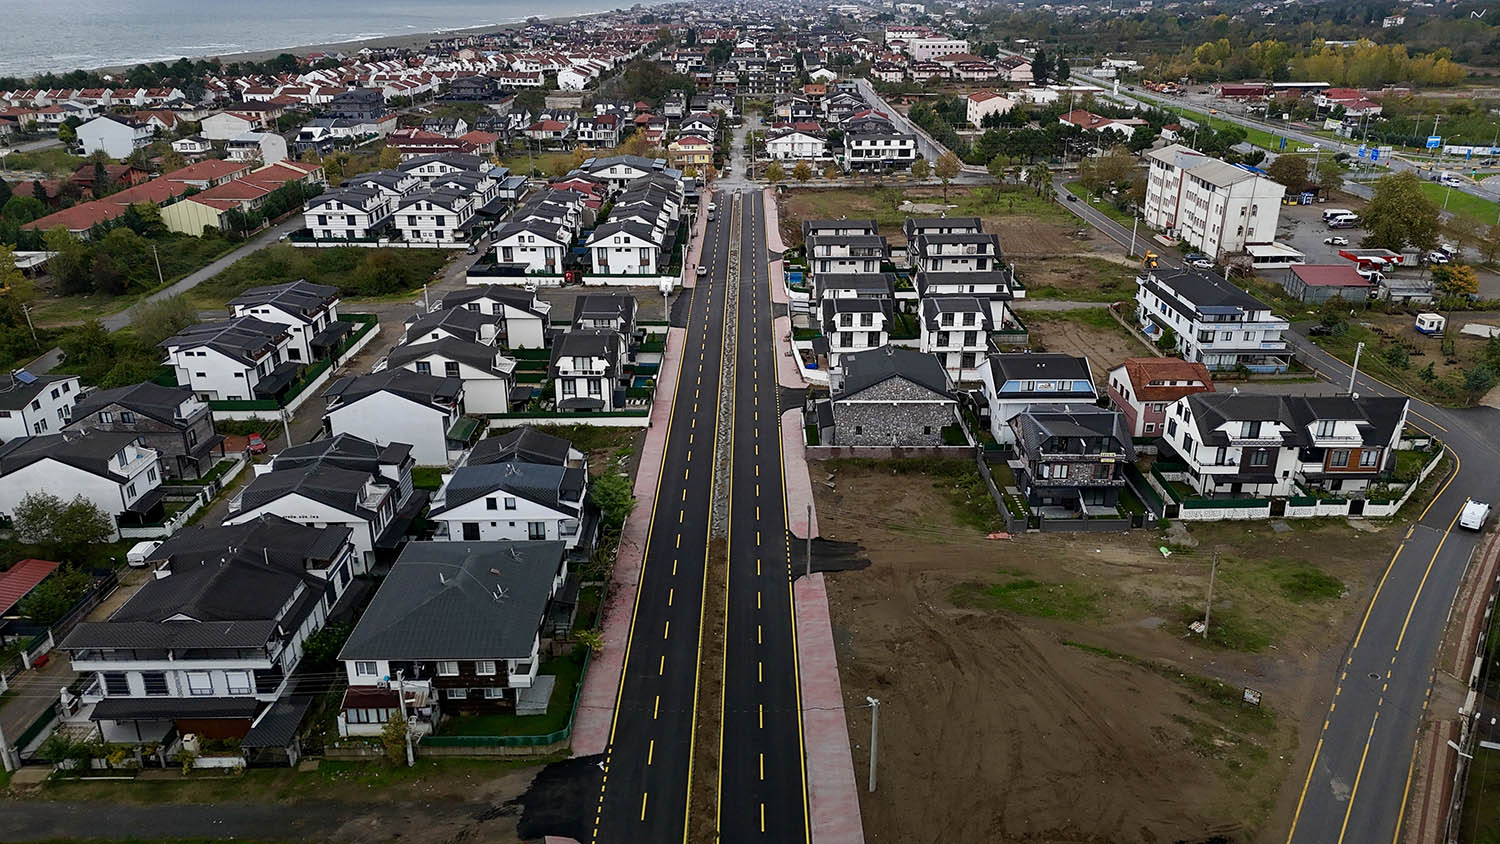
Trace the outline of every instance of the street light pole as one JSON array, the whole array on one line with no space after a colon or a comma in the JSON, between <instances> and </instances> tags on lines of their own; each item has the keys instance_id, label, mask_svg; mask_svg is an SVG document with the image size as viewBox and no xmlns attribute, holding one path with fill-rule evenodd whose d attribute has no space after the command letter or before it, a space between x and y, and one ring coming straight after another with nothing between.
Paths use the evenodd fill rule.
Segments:
<instances>
[{"instance_id":1,"label":"street light pole","mask_svg":"<svg viewBox=\"0 0 1500 844\"><path fill-rule=\"evenodd\" d=\"M404 731L406 763L408 767L414 767L414 755L411 738L411 730L405 706L404 691L404 670L397 670L398 690L398 702L400 714L402 721L406 728Z\"/></svg>"},{"instance_id":2,"label":"street light pole","mask_svg":"<svg viewBox=\"0 0 1500 844\"><path fill-rule=\"evenodd\" d=\"M1204 627L1202 637L1207 640L1211 614L1213 592L1216 576L1216 571L1219 558L1217 549L1212 556L1210 578L1208 586L1208 595L1203 624Z\"/></svg>"},{"instance_id":3,"label":"street light pole","mask_svg":"<svg viewBox=\"0 0 1500 844\"><path fill-rule=\"evenodd\" d=\"M867 695L867 702L871 709L871 728L868 791L872 793L876 790L877 780L876 774L877 768L878 734L878 718L880 701Z\"/></svg>"},{"instance_id":4,"label":"street light pole","mask_svg":"<svg viewBox=\"0 0 1500 844\"><path fill-rule=\"evenodd\" d=\"M1133 257L1136 243L1138 225L1140 216L1136 215L1133 220L1130 245L1127 255L1129 257Z\"/></svg>"},{"instance_id":5,"label":"street light pole","mask_svg":"<svg viewBox=\"0 0 1500 844\"><path fill-rule=\"evenodd\" d=\"M1354 392L1355 382L1357 374L1360 357L1365 344L1364 342L1359 342L1356 348L1356 352L1350 374L1348 392L1351 396Z\"/></svg>"},{"instance_id":6,"label":"street light pole","mask_svg":"<svg viewBox=\"0 0 1500 844\"><path fill-rule=\"evenodd\" d=\"M164 286L164 279L159 259L159 255L157 247L154 243L152 249L159 280L159 286Z\"/></svg>"}]
</instances>

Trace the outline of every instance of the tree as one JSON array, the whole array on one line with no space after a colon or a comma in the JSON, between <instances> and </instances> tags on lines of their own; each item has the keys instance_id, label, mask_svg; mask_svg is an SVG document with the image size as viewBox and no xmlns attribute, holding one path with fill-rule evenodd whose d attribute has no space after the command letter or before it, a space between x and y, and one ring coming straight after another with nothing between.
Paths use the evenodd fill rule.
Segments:
<instances>
[{"instance_id":1,"label":"tree","mask_svg":"<svg viewBox=\"0 0 1500 844\"><path fill-rule=\"evenodd\" d=\"M168 148L163 154L160 161L160 168L162 173L170 173L181 169L186 166L186 161L184 157L175 150ZM315 156L316 151L312 151Z\"/></svg>"},{"instance_id":2,"label":"tree","mask_svg":"<svg viewBox=\"0 0 1500 844\"><path fill-rule=\"evenodd\" d=\"M1478 292L1478 282L1477 275L1473 267L1467 265L1445 264L1433 267L1431 273L1435 291L1443 298L1474 297Z\"/></svg>"},{"instance_id":3,"label":"tree","mask_svg":"<svg viewBox=\"0 0 1500 844\"><path fill-rule=\"evenodd\" d=\"M58 140L66 145L71 145L77 141L77 134L74 128L65 123L59 126L57 134Z\"/></svg>"},{"instance_id":4,"label":"tree","mask_svg":"<svg viewBox=\"0 0 1500 844\"><path fill-rule=\"evenodd\" d=\"M1361 242L1362 247L1383 248L1398 252L1410 246L1429 251L1436 244L1440 222L1439 208L1422 192L1420 178L1412 170L1382 176L1375 184L1374 195L1363 210L1361 221L1367 233Z\"/></svg>"},{"instance_id":5,"label":"tree","mask_svg":"<svg viewBox=\"0 0 1500 844\"><path fill-rule=\"evenodd\" d=\"M1301 155L1280 155L1266 169L1271 179L1284 186L1291 192L1300 192L1307 186L1309 174L1309 160Z\"/></svg>"},{"instance_id":6,"label":"tree","mask_svg":"<svg viewBox=\"0 0 1500 844\"><path fill-rule=\"evenodd\" d=\"M1157 348L1163 351L1171 352L1176 349L1177 342L1175 332L1172 328L1166 327L1162 331L1156 342Z\"/></svg>"},{"instance_id":7,"label":"tree","mask_svg":"<svg viewBox=\"0 0 1500 844\"><path fill-rule=\"evenodd\" d=\"M136 337L147 347L151 347L199 321L197 311L184 296L178 295L140 303L130 310L131 322Z\"/></svg>"},{"instance_id":8,"label":"tree","mask_svg":"<svg viewBox=\"0 0 1500 844\"><path fill-rule=\"evenodd\" d=\"M1484 236L1479 242L1479 248L1485 264L1494 264L1500 260L1500 224L1490 225Z\"/></svg>"},{"instance_id":9,"label":"tree","mask_svg":"<svg viewBox=\"0 0 1500 844\"><path fill-rule=\"evenodd\" d=\"M1343 166L1331 157L1318 160L1314 174L1318 188L1325 195L1341 187L1343 182Z\"/></svg>"},{"instance_id":10,"label":"tree","mask_svg":"<svg viewBox=\"0 0 1500 844\"><path fill-rule=\"evenodd\" d=\"M378 157L378 163L381 169L393 169L399 165L400 161L400 152L395 147L385 146L380 151Z\"/></svg>"},{"instance_id":11,"label":"tree","mask_svg":"<svg viewBox=\"0 0 1500 844\"><path fill-rule=\"evenodd\" d=\"M931 171L931 167L928 161L924 158L918 158L911 164L910 171L912 178L919 181L929 178Z\"/></svg>"},{"instance_id":12,"label":"tree","mask_svg":"<svg viewBox=\"0 0 1500 844\"><path fill-rule=\"evenodd\" d=\"M837 179L839 175L839 171L836 166L830 164L825 169L823 173L823 177L831 181Z\"/></svg>"},{"instance_id":13,"label":"tree","mask_svg":"<svg viewBox=\"0 0 1500 844\"><path fill-rule=\"evenodd\" d=\"M615 473L607 473L596 479L590 486L590 497L600 510L601 516L601 525L607 532L617 532L622 528L626 518L636 504L628 477Z\"/></svg>"},{"instance_id":14,"label":"tree","mask_svg":"<svg viewBox=\"0 0 1500 844\"><path fill-rule=\"evenodd\" d=\"M1069 63L1065 57L1059 55L1056 64L1056 75L1057 81L1062 82L1069 81L1071 74L1071 68Z\"/></svg>"},{"instance_id":15,"label":"tree","mask_svg":"<svg viewBox=\"0 0 1500 844\"><path fill-rule=\"evenodd\" d=\"M310 667L333 667L337 662L337 656L352 631L350 624L329 624L307 638L303 645L303 656Z\"/></svg>"},{"instance_id":16,"label":"tree","mask_svg":"<svg viewBox=\"0 0 1500 844\"><path fill-rule=\"evenodd\" d=\"M408 727L406 719L399 717L399 710L388 718L381 732L380 741L388 759L393 764L403 764L405 760L406 746Z\"/></svg>"},{"instance_id":17,"label":"tree","mask_svg":"<svg viewBox=\"0 0 1500 844\"><path fill-rule=\"evenodd\" d=\"M23 497L12 515L16 535L25 542L41 546L45 554L67 560L75 559L90 546L109 542L115 537L115 527L111 518L90 500L80 495L66 501L57 496L44 492L32 492Z\"/></svg>"},{"instance_id":18,"label":"tree","mask_svg":"<svg viewBox=\"0 0 1500 844\"><path fill-rule=\"evenodd\" d=\"M1042 196L1052 184L1050 171L1044 165L1034 165L1027 168L1025 174L1025 182L1038 196Z\"/></svg>"},{"instance_id":19,"label":"tree","mask_svg":"<svg viewBox=\"0 0 1500 844\"><path fill-rule=\"evenodd\" d=\"M998 154L992 158L986 166L987 171L992 178L1001 183L1005 182L1009 173L1008 164L1003 154Z\"/></svg>"},{"instance_id":20,"label":"tree","mask_svg":"<svg viewBox=\"0 0 1500 844\"><path fill-rule=\"evenodd\" d=\"M773 162L766 169L766 179L773 184L777 184L785 178L785 170L779 162Z\"/></svg>"},{"instance_id":21,"label":"tree","mask_svg":"<svg viewBox=\"0 0 1500 844\"><path fill-rule=\"evenodd\" d=\"M46 214L46 207L36 194L29 196L14 194L0 208L0 217L4 217L9 222L19 225L37 220ZM39 187L40 182L33 182L33 192ZM45 192L44 188L39 195L45 197Z\"/></svg>"},{"instance_id":22,"label":"tree","mask_svg":"<svg viewBox=\"0 0 1500 844\"><path fill-rule=\"evenodd\" d=\"M799 161L794 167L792 171L792 176L800 183L805 183L812 178L813 172L810 165L805 161Z\"/></svg>"},{"instance_id":23,"label":"tree","mask_svg":"<svg viewBox=\"0 0 1500 844\"><path fill-rule=\"evenodd\" d=\"M48 263L49 270L57 284L60 292L69 295L88 293L93 289L93 278L91 274L92 259L88 247L76 239L62 225L48 230L43 236L43 243L46 250L55 253Z\"/></svg>"},{"instance_id":24,"label":"tree","mask_svg":"<svg viewBox=\"0 0 1500 844\"><path fill-rule=\"evenodd\" d=\"M93 579L86 570L70 566L60 569L36 586L18 605L19 612L36 625L49 626L62 619L68 612L93 587Z\"/></svg>"},{"instance_id":25,"label":"tree","mask_svg":"<svg viewBox=\"0 0 1500 844\"><path fill-rule=\"evenodd\" d=\"M1033 81L1036 85L1041 85L1045 84L1051 75L1052 67L1049 59L1043 49L1039 48L1034 55L1031 65Z\"/></svg>"},{"instance_id":26,"label":"tree","mask_svg":"<svg viewBox=\"0 0 1500 844\"><path fill-rule=\"evenodd\" d=\"M944 153L938 160L934 168L934 174L942 181L944 201L948 199L948 188L950 183L960 172L961 163L958 157L952 151Z\"/></svg>"}]
</instances>

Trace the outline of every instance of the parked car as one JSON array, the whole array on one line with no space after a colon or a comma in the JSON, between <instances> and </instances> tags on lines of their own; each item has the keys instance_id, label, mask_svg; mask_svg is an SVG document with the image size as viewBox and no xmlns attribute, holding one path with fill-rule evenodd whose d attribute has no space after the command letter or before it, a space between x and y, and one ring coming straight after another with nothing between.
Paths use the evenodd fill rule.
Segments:
<instances>
[{"instance_id":1,"label":"parked car","mask_svg":"<svg viewBox=\"0 0 1500 844\"><path fill-rule=\"evenodd\" d=\"M1189 266L1200 269L1211 269L1215 266L1213 260L1204 254L1198 253L1192 253L1185 256L1184 260Z\"/></svg>"},{"instance_id":2,"label":"parked car","mask_svg":"<svg viewBox=\"0 0 1500 844\"><path fill-rule=\"evenodd\" d=\"M704 278L708 273L708 269L706 265L699 264L696 273L698 278Z\"/></svg>"},{"instance_id":3,"label":"parked car","mask_svg":"<svg viewBox=\"0 0 1500 844\"><path fill-rule=\"evenodd\" d=\"M1333 334L1333 327L1322 323L1316 323L1309 327L1308 332L1309 336L1329 336Z\"/></svg>"},{"instance_id":4,"label":"parked car","mask_svg":"<svg viewBox=\"0 0 1500 844\"><path fill-rule=\"evenodd\" d=\"M1426 262L1433 264L1445 264L1450 262L1449 256L1444 252L1437 250L1429 252L1426 256Z\"/></svg>"},{"instance_id":5,"label":"parked car","mask_svg":"<svg viewBox=\"0 0 1500 844\"><path fill-rule=\"evenodd\" d=\"M250 433L247 438L247 450L252 454L264 454L267 450L267 444L261 433Z\"/></svg>"},{"instance_id":6,"label":"parked car","mask_svg":"<svg viewBox=\"0 0 1500 844\"><path fill-rule=\"evenodd\" d=\"M1077 201L1077 196L1071 193L1067 193L1065 196L1067 201Z\"/></svg>"},{"instance_id":7,"label":"parked car","mask_svg":"<svg viewBox=\"0 0 1500 844\"><path fill-rule=\"evenodd\" d=\"M1347 237L1339 236L1332 236L1324 239L1323 243L1327 245L1340 246L1345 246L1349 245L1349 240Z\"/></svg>"}]
</instances>

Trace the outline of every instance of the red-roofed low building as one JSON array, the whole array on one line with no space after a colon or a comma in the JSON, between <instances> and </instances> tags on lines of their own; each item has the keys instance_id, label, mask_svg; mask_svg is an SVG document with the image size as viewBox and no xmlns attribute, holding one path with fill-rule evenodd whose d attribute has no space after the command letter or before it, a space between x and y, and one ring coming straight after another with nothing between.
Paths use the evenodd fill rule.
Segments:
<instances>
[{"instance_id":1,"label":"red-roofed low building","mask_svg":"<svg viewBox=\"0 0 1500 844\"><path fill-rule=\"evenodd\" d=\"M59 563L35 559L24 559L15 563L8 569L0 573L0 622L11 616L15 608L27 594L48 577L59 567Z\"/></svg>"},{"instance_id":2,"label":"red-roofed low building","mask_svg":"<svg viewBox=\"0 0 1500 844\"><path fill-rule=\"evenodd\" d=\"M1146 120L1136 118L1117 119L1094 114L1085 110L1075 110L1062 115L1059 119L1060 123L1077 126L1087 131L1099 132L1109 130L1121 133L1128 139L1138 127L1147 126Z\"/></svg>"},{"instance_id":3,"label":"red-roofed low building","mask_svg":"<svg viewBox=\"0 0 1500 844\"><path fill-rule=\"evenodd\" d=\"M494 154L496 150L496 145L500 139L500 134L475 130L463 134L457 139L473 145L475 154L488 156Z\"/></svg>"},{"instance_id":4,"label":"red-roofed low building","mask_svg":"<svg viewBox=\"0 0 1500 844\"><path fill-rule=\"evenodd\" d=\"M170 231L197 236L208 226L224 230L228 213L237 210L246 214L261 210L267 197L274 191L290 183L321 184L324 180L322 165L285 160L255 170L244 176L182 199L162 209L162 220Z\"/></svg>"},{"instance_id":5,"label":"red-roofed low building","mask_svg":"<svg viewBox=\"0 0 1500 844\"><path fill-rule=\"evenodd\" d=\"M992 90L982 90L971 93L966 99L966 118L971 125L977 128L981 127L984 119L992 114L1005 115L1017 104L1012 100Z\"/></svg>"},{"instance_id":6,"label":"red-roofed low building","mask_svg":"<svg viewBox=\"0 0 1500 844\"><path fill-rule=\"evenodd\" d=\"M1107 393L1111 401L1124 415L1133 438L1160 436L1163 431L1167 405L1193 393L1215 391L1208 369L1203 364L1169 357L1128 358L1108 373Z\"/></svg>"},{"instance_id":7,"label":"red-roofed low building","mask_svg":"<svg viewBox=\"0 0 1500 844\"><path fill-rule=\"evenodd\" d=\"M1358 272L1355 264L1295 264L1288 269L1282 283L1288 294L1305 303L1318 303L1337 298L1352 302L1363 302L1367 300L1372 289L1372 283Z\"/></svg>"},{"instance_id":8,"label":"red-roofed low building","mask_svg":"<svg viewBox=\"0 0 1500 844\"><path fill-rule=\"evenodd\" d=\"M76 236L86 236L93 227L121 216L130 205L149 202L161 206L166 206L184 196L189 189L204 190L250 173L254 165L248 162L209 159L177 170L155 179L135 185L101 199L78 204L27 224L23 228L41 231L62 227Z\"/></svg>"}]
</instances>

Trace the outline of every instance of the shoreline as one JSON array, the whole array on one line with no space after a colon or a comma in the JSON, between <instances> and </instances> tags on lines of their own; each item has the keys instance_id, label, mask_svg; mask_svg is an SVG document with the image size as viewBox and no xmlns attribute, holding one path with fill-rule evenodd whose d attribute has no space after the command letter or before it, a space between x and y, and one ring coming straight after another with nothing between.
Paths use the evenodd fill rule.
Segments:
<instances>
[{"instance_id":1,"label":"shoreline","mask_svg":"<svg viewBox=\"0 0 1500 844\"><path fill-rule=\"evenodd\" d=\"M284 53L289 53L300 58L312 53L340 52L349 55L364 49L402 49L419 50L435 38L502 32L523 27L534 17L538 23L556 25L613 14L614 9L543 18L539 15L531 15L519 20L390 35L279 47L220 54L199 53L160 59L169 64L182 57L194 61L208 59L223 64L265 61ZM115 64L55 71L41 71L24 76L28 81L46 73L61 75L76 70L107 75L123 73L141 64L156 63L154 59L123 64ZM642 4L648 7L656 3Z\"/></svg>"}]
</instances>

